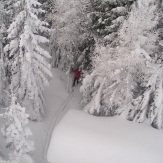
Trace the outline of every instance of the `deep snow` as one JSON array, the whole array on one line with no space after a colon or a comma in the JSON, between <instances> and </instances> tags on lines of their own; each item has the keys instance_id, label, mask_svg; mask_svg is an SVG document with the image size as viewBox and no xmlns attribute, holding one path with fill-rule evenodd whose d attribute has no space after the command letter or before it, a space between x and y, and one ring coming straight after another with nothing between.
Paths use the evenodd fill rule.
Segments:
<instances>
[{"instance_id":1,"label":"deep snow","mask_svg":"<svg viewBox=\"0 0 163 163\"><path fill-rule=\"evenodd\" d=\"M54 129L52 136L50 145L48 151L48 161L51 163L163 163L163 153L162 155L163 147L163 130L157 130L146 124L140 124L128 121L119 117L95 117L81 111L75 110L69 110L68 112L61 121Z\"/></svg>"}]
</instances>

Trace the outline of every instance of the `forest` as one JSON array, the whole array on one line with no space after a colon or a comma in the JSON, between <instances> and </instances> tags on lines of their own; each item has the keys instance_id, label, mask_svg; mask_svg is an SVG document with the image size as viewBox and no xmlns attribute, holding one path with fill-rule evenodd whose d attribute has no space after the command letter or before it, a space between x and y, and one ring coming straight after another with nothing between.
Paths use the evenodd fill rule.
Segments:
<instances>
[{"instance_id":1,"label":"forest","mask_svg":"<svg viewBox=\"0 0 163 163\"><path fill-rule=\"evenodd\" d=\"M1 130L0 143L0 162L29 163L48 163L47 158L47 153L53 129L59 123L70 108L74 108L86 113L92 117L97 117L110 120L109 119L113 117L122 117L127 121L139 123L139 127L145 123L152 132L153 129L163 135L163 25L163 0L0 0L0 109L0 126ZM44 143L43 147L38 147L33 137L39 137L35 135L35 129L41 125L45 127L46 131L44 138L38 139ZM37 159L36 153L40 155L44 154ZM72 76L78 71L78 75ZM38 148L42 148L40 154ZM2 140L5 144L1 145ZM39 160L42 156L43 161ZM163 143L159 145L163 147ZM110 161L106 159L106 163Z\"/></svg>"}]
</instances>

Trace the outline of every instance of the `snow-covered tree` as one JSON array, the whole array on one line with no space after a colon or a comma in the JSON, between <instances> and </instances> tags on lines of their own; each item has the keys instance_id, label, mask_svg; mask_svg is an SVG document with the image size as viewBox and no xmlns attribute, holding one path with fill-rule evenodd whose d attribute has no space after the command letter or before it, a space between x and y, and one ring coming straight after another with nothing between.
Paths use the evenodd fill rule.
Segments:
<instances>
[{"instance_id":1,"label":"snow-covered tree","mask_svg":"<svg viewBox=\"0 0 163 163\"><path fill-rule=\"evenodd\" d=\"M6 32L6 27L5 22L6 14L4 6L5 4L3 0L1 3L0 1L0 103L4 102L4 94L3 90L5 87L5 74L4 59L4 50L3 52L4 44L4 40Z\"/></svg>"},{"instance_id":2,"label":"snow-covered tree","mask_svg":"<svg viewBox=\"0 0 163 163\"><path fill-rule=\"evenodd\" d=\"M2 52L3 54L3 34L5 29L4 28L4 3L2 2L0 2L0 55L2 59L2 54L3 56Z\"/></svg>"},{"instance_id":3,"label":"snow-covered tree","mask_svg":"<svg viewBox=\"0 0 163 163\"><path fill-rule=\"evenodd\" d=\"M84 96L83 104L86 104L85 110L91 114L100 115L114 115L124 113L128 120L133 120L139 122L143 122L146 118L150 119L152 125L157 128L161 128L163 118L162 117L163 102L162 99L162 63L157 63L157 59L160 54L158 43L159 35L157 27L160 20L159 10L154 0L138 0L133 6L127 20L125 20L118 34L118 38L115 43L119 46L113 48L111 45L105 46L96 45L96 55L94 58L94 71L86 77L81 88Z\"/></svg>"},{"instance_id":4,"label":"snow-covered tree","mask_svg":"<svg viewBox=\"0 0 163 163\"><path fill-rule=\"evenodd\" d=\"M131 4L136 0L129 0L131 1L125 0L104 0L106 1L100 0L90 0L90 7L88 8L88 12L87 16L91 18L91 22L90 26L92 33L94 33L97 37L98 35L97 39L102 38L105 40L101 40L107 44L113 42L117 36L117 32L120 26L123 22L125 18L129 11Z\"/></svg>"},{"instance_id":5,"label":"snow-covered tree","mask_svg":"<svg viewBox=\"0 0 163 163\"><path fill-rule=\"evenodd\" d=\"M157 27L159 25L160 15L157 5L152 0L150 1L138 1L138 7L133 7L131 14L128 20L124 24L121 31L122 36L126 36L126 29L127 27L132 28L130 27L135 27L137 34L131 30L127 30L128 32L127 38L128 36L127 42L134 42L135 50L130 50L132 55L137 55L140 59L140 55L143 55L146 61L146 64L144 68L139 69L142 73L138 73L137 80L135 79L137 83L139 79L140 86L143 87L142 91L132 100L134 107L127 110L127 117L129 120L133 120L137 122L143 122L147 118L149 119L152 126L161 130L163 118L162 115L163 104L162 97L163 97L162 92L163 77L162 66L162 61L158 62L158 58L161 54L158 43L160 40L159 35L159 31ZM140 26L134 26L138 23L133 23L133 19L137 21L142 22ZM124 39L122 40L123 44L126 44ZM147 20L147 23L144 23L143 20ZM135 40L136 37L139 40Z\"/></svg>"},{"instance_id":6,"label":"snow-covered tree","mask_svg":"<svg viewBox=\"0 0 163 163\"><path fill-rule=\"evenodd\" d=\"M54 16L56 13L56 11L55 0L39 0L40 3L42 3L42 7L45 11L46 12L42 15L44 20L44 21L48 22L48 23L50 26L51 27L54 20L55 22Z\"/></svg>"},{"instance_id":7,"label":"snow-covered tree","mask_svg":"<svg viewBox=\"0 0 163 163\"><path fill-rule=\"evenodd\" d=\"M26 107L29 114L30 114L30 118L35 119L39 119L40 113L44 113L45 102L43 94L44 86L48 86L48 81L47 76L53 77L50 71L51 66L45 59L50 57L49 53L42 48L41 45L50 41L41 34L46 33L50 30L46 27L49 25L45 22L40 20L38 16L45 11L41 9L41 4L36 0L17 0L13 5L14 9L15 9L13 21L8 30L8 36L9 44L5 46L5 52L9 59L8 64L11 73L10 78L11 88L14 89L18 88L18 100L22 105Z\"/></svg>"},{"instance_id":8,"label":"snow-covered tree","mask_svg":"<svg viewBox=\"0 0 163 163\"><path fill-rule=\"evenodd\" d=\"M88 32L86 28L87 20L88 20L85 13L85 9L87 2L87 0L82 1L78 0L65 1L61 0L56 0L55 3L55 14L51 16L53 16L52 30L51 41L51 45L52 53L51 51L52 59L52 66L55 67L59 66L62 70L68 69L69 66L73 63L79 62L77 66L81 66L81 62L80 61L85 59L89 56L88 51L92 51L91 44L94 44L94 41ZM87 64L82 65L86 67Z\"/></svg>"},{"instance_id":9,"label":"snow-covered tree","mask_svg":"<svg viewBox=\"0 0 163 163\"><path fill-rule=\"evenodd\" d=\"M1 131L3 135L6 139L7 146L9 149L10 150L9 155L9 159L10 161L14 161L18 163L32 163L34 162L30 155L30 152L34 150L34 142L29 139L29 138L32 134L32 133L29 127L25 126L28 124L29 120L28 121L29 115L30 114L26 114L26 109L16 102L17 100L16 96L12 93L10 96L11 100L10 105L9 107L5 108L5 113L0 115L0 117L4 118L6 121L6 122L1 129Z\"/></svg>"}]
</instances>

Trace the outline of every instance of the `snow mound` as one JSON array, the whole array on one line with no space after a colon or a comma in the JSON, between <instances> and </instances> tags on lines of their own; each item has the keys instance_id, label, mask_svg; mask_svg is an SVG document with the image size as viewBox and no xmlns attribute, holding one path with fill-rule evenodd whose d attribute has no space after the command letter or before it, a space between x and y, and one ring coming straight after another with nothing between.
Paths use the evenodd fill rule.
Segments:
<instances>
[{"instance_id":1,"label":"snow mound","mask_svg":"<svg viewBox=\"0 0 163 163\"><path fill-rule=\"evenodd\" d=\"M53 132L47 156L50 163L163 163L163 157L162 153L163 149L163 140L162 142L163 134L163 130L156 130L145 124L138 124L133 122L127 121L119 117L96 117L89 115L84 112L77 110L69 110L60 123L56 127Z\"/></svg>"}]
</instances>

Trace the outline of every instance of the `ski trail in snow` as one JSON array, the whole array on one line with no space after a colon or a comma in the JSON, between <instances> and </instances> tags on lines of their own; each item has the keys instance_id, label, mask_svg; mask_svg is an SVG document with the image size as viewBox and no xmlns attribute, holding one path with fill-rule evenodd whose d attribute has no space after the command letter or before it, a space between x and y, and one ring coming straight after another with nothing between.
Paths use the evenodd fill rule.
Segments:
<instances>
[{"instance_id":1,"label":"ski trail in snow","mask_svg":"<svg viewBox=\"0 0 163 163\"><path fill-rule=\"evenodd\" d=\"M42 122L30 122L30 127L33 133L33 137L35 144L36 149L33 154L33 157L35 161L35 163L48 163L47 156L47 154L51 138L52 133L55 127L66 113L69 109L79 109L80 96L79 89L80 85L74 87L74 92L68 93L66 92L67 88L67 75L63 72L57 69L52 69L53 77L54 78L50 80L49 87L46 87L44 94L46 101L47 106L45 109L45 114Z\"/></svg>"},{"instance_id":2,"label":"ski trail in snow","mask_svg":"<svg viewBox=\"0 0 163 163\"><path fill-rule=\"evenodd\" d=\"M54 128L58 123L60 119L63 115L63 113L66 113L63 111L68 111L64 108L66 108L67 103L71 100L73 92L67 97L67 98L61 105L58 110L57 113L54 114L52 119L50 123L50 126L48 130L46 138L44 144L44 158L46 158L46 162L48 162L47 159L47 153L51 138L52 133Z\"/></svg>"},{"instance_id":3,"label":"ski trail in snow","mask_svg":"<svg viewBox=\"0 0 163 163\"><path fill-rule=\"evenodd\" d=\"M36 163L45 163L47 162L46 155L44 155L46 147L47 142L48 144L48 139L50 139L50 129L54 126L52 126L54 119L58 119L59 122L59 120L58 116L60 112L60 109L62 109L67 100L70 95L71 94L66 93L66 87L61 77L65 77L65 73L57 69L52 69L53 76L53 80L52 78L49 83L49 87L46 87L44 93L44 94L46 101L45 115L43 116L43 120L40 122L38 122L30 121L29 125L33 133L33 139L35 143L35 150L33 153L33 159L34 159Z\"/></svg>"},{"instance_id":4,"label":"ski trail in snow","mask_svg":"<svg viewBox=\"0 0 163 163\"><path fill-rule=\"evenodd\" d=\"M42 141L43 152L43 156L42 156L47 163L48 163L47 156L48 148L50 143L51 137L53 130L55 127L66 113L66 112L71 108L66 106L70 103L70 102L73 97L74 99L74 93L77 92L66 93L68 95L67 98L64 99L62 96L62 94L64 94L66 90L66 82L65 84L67 78L63 78L67 76L64 75L66 74L60 71L60 70L54 69L55 73L58 75L54 74L55 75L52 82L50 83L50 87L55 84L57 84L58 85L53 86L56 87L57 90L50 88L49 87L50 91L48 91L48 95L49 93L54 95L53 103L57 100L55 99L57 94L60 93L60 97L62 97L62 101L63 101L58 108L55 108L55 111L51 112L51 119L48 121L49 125L49 126L46 132L47 133L44 137ZM59 80L59 82L57 83L56 82L56 80ZM51 109L54 109L51 107L50 105ZM54 92L52 91L53 89L54 91ZM52 104L52 103L50 104L51 106Z\"/></svg>"},{"instance_id":5,"label":"ski trail in snow","mask_svg":"<svg viewBox=\"0 0 163 163\"><path fill-rule=\"evenodd\" d=\"M47 156L47 154L49 146L51 139L52 133L55 127L59 122L62 118L67 112L70 108L73 109L79 109L79 100L80 102L79 89L80 85L76 85L78 86L74 87L74 91L70 93L66 100L64 101L58 109L56 114L53 115L53 119L52 119L50 124L52 125L49 128L45 143L44 154L44 158L46 158L47 163L48 163Z\"/></svg>"}]
</instances>

